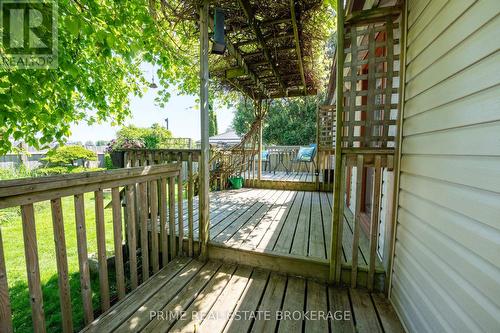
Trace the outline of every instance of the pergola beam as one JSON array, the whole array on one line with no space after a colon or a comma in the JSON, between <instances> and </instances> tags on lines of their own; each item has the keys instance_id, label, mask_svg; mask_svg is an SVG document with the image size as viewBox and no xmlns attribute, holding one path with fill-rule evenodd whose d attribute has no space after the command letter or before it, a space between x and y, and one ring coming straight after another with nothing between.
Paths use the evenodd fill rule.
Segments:
<instances>
[{"instance_id":1,"label":"pergola beam","mask_svg":"<svg viewBox=\"0 0 500 333\"><path fill-rule=\"evenodd\" d=\"M272 36L274 35L266 36L262 39L266 41L279 40L295 37L294 36L294 34L283 34L285 35ZM249 40L243 41L233 44L237 47L243 46L260 42L259 39L251 39Z\"/></svg>"},{"instance_id":2,"label":"pergola beam","mask_svg":"<svg viewBox=\"0 0 500 333\"><path fill-rule=\"evenodd\" d=\"M252 81L253 81L255 86L261 91L263 96L268 96L269 94L267 90L256 74L249 68L241 54L233 45L228 42L227 45L227 49L229 53L236 61L239 67L243 70L245 74L249 76Z\"/></svg>"},{"instance_id":3,"label":"pergola beam","mask_svg":"<svg viewBox=\"0 0 500 333\"><path fill-rule=\"evenodd\" d=\"M303 62L301 49L299 35L295 9L295 2L294 0L290 0L290 6L291 16L294 34L295 43L299 69L303 86L304 90L305 94L307 89L304 71L304 67Z\"/></svg>"},{"instance_id":4,"label":"pergola beam","mask_svg":"<svg viewBox=\"0 0 500 333\"><path fill-rule=\"evenodd\" d=\"M261 91L262 95L268 97L269 93L256 74L249 68L244 59L242 55L233 45L227 37L226 40L226 46L228 53L237 61L237 66L243 70L245 74L249 76L252 81L253 81L255 86ZM213 27L213 19L211 16L209 19L210 26ZM230 83L233 84L234 82Z\"/></svg>"},{"instance_id":5,"label":"pergola beam","mask_svg":"<svg viewBox=\"0 0 500 333\"><path fill-rule=\"evenodd\" d=\"M261 55L264 53L262 51L258 51L256 52L247 53L243 54L243 56L245 59L248 58ZM283 46L285 47L280 47L275 50L278 51L284 51L295 50L295 46L292 47L288 46Z\"/></svg>"},{"instance_id":6,"label":"pergola beam","mask_svg":"<svg viewBox=\"0 0 500 333\"><path fill-rule=\"evenodd\" d=\"M260 24L261 27L265 27L272 26L277 24L286 23L290 22L290 18L282 18L280 19L275 19L262 21ZM237 27L232 29L231 31L235 32L242 31L249 29L251 29L251 27L249 26L244 26L240 27Z\"/></svg>"},{"instance_id":7,"label":"pergola beam","mask_svg":"<svg viewBox=\"0 0 500 333\"><path fill-rule=\"evenodd\" d=\"M271 66L273 72L276 78L280 85L281 90L286 94L286 88L282 79L271 56L270 52L267 46L260 28L256 21L254 13L251 5L248 0L237 0L244 13L250 26L251 26L256 36L260 43L265 57Z\"/></svg>"}]
</instances>

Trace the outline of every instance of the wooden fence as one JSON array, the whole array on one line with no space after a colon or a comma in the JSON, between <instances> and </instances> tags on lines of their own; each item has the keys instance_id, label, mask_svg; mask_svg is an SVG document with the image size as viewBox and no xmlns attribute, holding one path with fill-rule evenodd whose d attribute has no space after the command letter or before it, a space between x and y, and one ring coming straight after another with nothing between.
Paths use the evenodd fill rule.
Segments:
<instances>
[{"instance_id":1,"label":"wooden fence","mask_svg":"<svg viewBox=\"0 0 500 333\"><path fill-rule=\"evenodd\" d=\"M100 311L106 311L110 306L110 291L106 250L103 192L110 190L112 197L112 212L116 282L116 288L119 300L124 298L126 293L133 290L175 257L183 252L184 235L183 190L181 175L181 164L174 163L164 165L142 166L116 170L4 181L0 182L0 209L19 206L21 210L27 273L34 332L45 332L45 321L37 245L34 203L45 201L50 201L51 206L63 331L72 332L73 326L67 254L61 197L73 196L74 200L80 280L85 324L89 324L94 318L87 248L86 221L84 203L84 194L93 192L95 201L95 213L100 295ZM9 300L8 283L3 250L3 245L0 232L0 332L12 332L12 314ZM187 254L192 256L194 251L192 209L188 215L187 242ZM138 269L138 253L140 256L142 268ZM125 252L123 248L124 237L127 241ZM125 277L125 270L130 273Z\"/></svg>"}]
</instances>

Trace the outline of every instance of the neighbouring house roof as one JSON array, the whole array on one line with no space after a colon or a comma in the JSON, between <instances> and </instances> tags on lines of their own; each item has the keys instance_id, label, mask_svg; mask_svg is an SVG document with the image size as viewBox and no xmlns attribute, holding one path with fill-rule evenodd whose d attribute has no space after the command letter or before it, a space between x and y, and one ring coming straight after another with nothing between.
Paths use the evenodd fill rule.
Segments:
<instances>
[{"instance_id":1,"label":"neighbouring house roof","mask_svg":"<svg viewBox=\"0 0 500 333\"><path fill-rule=\"evenodd\" d=\"M224 132L220 134L213 136L209 137L209 142L210 144L221 145L235 145L241 142L241 137L236 133L234 129L229 129Z\"/></svg>"}]
</instances>

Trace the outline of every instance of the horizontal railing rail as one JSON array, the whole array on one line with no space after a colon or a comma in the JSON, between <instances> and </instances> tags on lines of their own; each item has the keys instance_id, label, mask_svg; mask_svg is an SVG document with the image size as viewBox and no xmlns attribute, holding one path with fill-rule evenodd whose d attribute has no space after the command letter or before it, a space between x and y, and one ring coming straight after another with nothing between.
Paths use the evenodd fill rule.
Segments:
<instances>
[{"instance_id":1,"label":"horizontal railing rail","mask_svg":"<svg viewBox=\"0 0 500 333\"><path fill-rule=\"evenodd\" d=\"M121 301L129 291L136 288L183 251L184 236L183 191L180 164L172 163L105 171L5 181L0 181L0 209L20 206L29 293L34 332L46 332L39 258L34 203L50 200L58 280L62 328L63 332L72 332L74 327L69 278L67 249L64 216L62 198L69 196L73 197L83 316L85 326L94 320L94 314L106 311L112 303L110 289L116 290L116 299ZM85 193L93 193L95 209L96 237L98 264L100 309L94 312L92 301L92 290L90 280L85 202ZM13 331L10 301L4 249L0 230L0 326L5 333ZM114 253L114 265L116 286L110 288L106 247L104 193L111 192L112 226ZM193 232L191 223L188 228L189 255L193 255ZM139 262L142 267L138 269Z\"/></svg>"}]
</instances>

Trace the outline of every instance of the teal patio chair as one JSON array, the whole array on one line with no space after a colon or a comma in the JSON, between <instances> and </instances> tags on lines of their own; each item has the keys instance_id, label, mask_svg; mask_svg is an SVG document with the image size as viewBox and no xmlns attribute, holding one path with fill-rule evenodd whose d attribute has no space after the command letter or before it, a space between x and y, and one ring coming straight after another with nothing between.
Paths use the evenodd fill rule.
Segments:
<instances>
[{"instance_id":1,"label":"teal patio chair","mask_svg":"<svg viewBox=\"0 0 500 333\"><path fill-rule=\"evenodd\" d=\"M317 148L316 144L312 144L308 147L300 147L296 157L291 160L292 164L292 166L297 163L299 164L299 169L300 171L300 166L302 162L306 166L307 172L311 172L310 171L309 165L311 164L315 167L316 167L315 162L314 160ZM298 170L297 173L299 172Z\"/></svg>"},{"instance_id":2,"label":"teal patio chair","mask_svg":"<svg viewBox=\"0 0 500 333\"><path fill-rule=\"evenodd\" d=\"M261 156L262 164L264 171L268 170L269 171L271 170L271 166L270 155L268 150L263 150Z\"/></svg>"}]
</instances>

